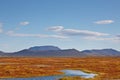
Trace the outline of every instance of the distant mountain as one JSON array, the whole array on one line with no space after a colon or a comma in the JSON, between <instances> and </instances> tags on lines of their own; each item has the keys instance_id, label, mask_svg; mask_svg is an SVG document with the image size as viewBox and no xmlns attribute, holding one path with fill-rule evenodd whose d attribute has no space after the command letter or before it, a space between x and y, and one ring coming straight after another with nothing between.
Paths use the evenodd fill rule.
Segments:
<instances>
[{"instance_id":1,"label":"distant mountain","mask_svg":"<svg viewBox=\"0 0 120 80\"><path fill-rule=\"evenodd\" d=\"M37 46L29 48L30 51L43 51L56 50L61 50L61 49L55 46Z\"/></svg>"},{"instance_id":2,"label":"distant mountain","mask_svg":"<svg viewBox=\"0 0 120 80\"><path fill-rule=\"evenodd\" d=\"M0 51L0 54L5 52Z\"/></svg>"},{"instance_id":3,"label":"distant mountain","mask_svg":"<svg viewBox=\"0 0 120 80\"><path fill-rule=\"evenodd\" d=\"M75 49L68 49L62 50L59 48L55 46L37 46L33 47L30 47L32 48L22 50L17 52L11 53L7 53L0 51L0 57L81 57L96 56L101 57L108 56L106 57L110 56L112 57L119 56L120 56L120 52L116 50L112 49L106 49L96 50L98 49L94 50L96 49L92 50L89 50L79 51Z\"/></svg>"},{"instance_id":4,"label":"distant mountain","mask_svg":"<svg viewBox=\"0 0 120 80\"><path fill-rule=\"evenodd\" d=\"M46 50L42 51L32 51L28 49L29 50L25 49L27 50L23 50L18 52L13 53L12 57L13 56L21 56L25 57L23 56L36 57L71 57L80 56L80 53L82 57L82 54L77 50L73 49L59 50L50 50L44 51Z\"/></svg>"},{"instance_id":5,"label":"distant mountain","mask_svg":"<svg viewBox=\"0 0 120 80\"><path fill-rule=\"evenodd\" d=\"M1 58L4 54L4 52L0 51L0 56Z\"/></svg>"},{"instance_id":6,"label":"distant mountain","mask_svg":"<svg viewBox=\"0 0 120 80\"><path fill-rule=\"evenodd\" d=\"M99 50L95 49L97 50L85 50L80 52L82 53L89 56L120 56L120 52L116 50L112 49L103 49Z\"/></svg>"}]
</instances>

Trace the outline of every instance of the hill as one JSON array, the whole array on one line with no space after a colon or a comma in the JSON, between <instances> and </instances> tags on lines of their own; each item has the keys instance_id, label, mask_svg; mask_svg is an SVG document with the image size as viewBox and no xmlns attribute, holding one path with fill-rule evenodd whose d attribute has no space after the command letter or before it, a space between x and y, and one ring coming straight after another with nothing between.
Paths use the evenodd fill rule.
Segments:
<instances>
[{"instance_id":1,"label":"hill","mask_svg":"<svg viewBox=\"0 0 120 80\"><path fill-rule=\"evenodd\" d=\"M116 50L112 49L103 49L99 50L95 49L97 50L85 50L80 52L82 53L89 56L120 56L120 52Z\"/></svg>"},{"instance_id":2,"label":"hill","mask_svg":"<svg viewBox=\"0 0 120 80\"><path fill-rule=\"evenodd\" d=\"M96 50L98 49L94 50L96 49L91 50L87 50L79 51L75 49L63 49L63 50L55 46L37 46L33 47L30 47L32 48L22 50L15 52L11 53L7 53L0 51L0 57L87 57L91 56L96 57L94 56L101 57L106 57L104 56L109 57L115 57L120 56L120 52L116 50L112 49L100 49Z\"/></svg>"}]
</instances>

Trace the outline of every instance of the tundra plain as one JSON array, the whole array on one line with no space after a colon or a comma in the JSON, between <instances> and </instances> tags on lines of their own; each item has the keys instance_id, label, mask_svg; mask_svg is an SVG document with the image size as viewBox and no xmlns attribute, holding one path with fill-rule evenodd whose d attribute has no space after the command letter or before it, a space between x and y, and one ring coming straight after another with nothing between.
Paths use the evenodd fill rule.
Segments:
<instances>
[{"instance_id":1,"label":"tundra plain","mask_svg":"<svg viewBox=\"0 0 120 80\"><path fill-rule=\"evenodd\" d=\"M83 58L67 57L62 58L64 57L1 57L0 60L0 78L6 78L29 77L38 77L43 76L56 75L63 74L60 70L68 69L79 70L85 71L85 72L98 74L94 79L94 80L115 79L120 79L120 57L87 57ZM65 78L67 79L60 79L63 80L73 80L69 78ZM73 76L72 78L74 78Z\"/></svg>"}]
</instances>

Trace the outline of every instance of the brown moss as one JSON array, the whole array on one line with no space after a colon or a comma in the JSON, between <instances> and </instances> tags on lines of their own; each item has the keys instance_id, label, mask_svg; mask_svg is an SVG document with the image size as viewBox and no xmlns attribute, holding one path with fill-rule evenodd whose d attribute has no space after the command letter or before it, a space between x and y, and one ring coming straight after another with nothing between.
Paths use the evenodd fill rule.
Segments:
<instances>
[{"instance_id":1,"label":"brown moss","mask_svg":"<svg viewBox=\"0 0 120 80\"><path fill-rule=\"evenodd\" d=\"M120 79L120 58L118 57L96 57L80 58L29 58L25 57L23 58L0 58L0 76L1 78L6 77L27 77L40 76L55 75L60 74L64 74L61 72L59 72L59 70L66 69L73 69L82 70L87 72L94 73L98 74L99 77L95 77L97 78L96 80L100 78L101 79Z\"/></svg>"}]
</instances>

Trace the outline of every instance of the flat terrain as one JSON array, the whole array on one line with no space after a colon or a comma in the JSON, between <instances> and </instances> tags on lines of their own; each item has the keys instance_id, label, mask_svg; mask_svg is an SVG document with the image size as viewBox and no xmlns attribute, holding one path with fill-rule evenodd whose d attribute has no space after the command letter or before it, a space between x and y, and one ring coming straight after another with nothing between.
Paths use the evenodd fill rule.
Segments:
<instances>
[{"instance_id":1,"label":"flat terrain","mask_svg":"<svg viewBox=\"0 0 120 80\"><path fill-rule=\"evenodd\" d=\"M4 78L17 77L27 77L44 76L51 75L64 74L58 71L60 70L67 69L73 69L82 70L86 72L90 72L98 74L99 75L95 77L96 80L101 79L99 80L106 79L120 79L120 57L95 57L79 58L25 58L27 57L21 58L19 57L15 58L11 58L3 57L5 58L0 58L0 78Z\"/></svg>"}]
</instances>

